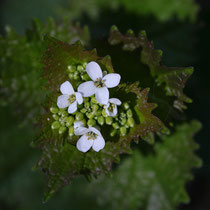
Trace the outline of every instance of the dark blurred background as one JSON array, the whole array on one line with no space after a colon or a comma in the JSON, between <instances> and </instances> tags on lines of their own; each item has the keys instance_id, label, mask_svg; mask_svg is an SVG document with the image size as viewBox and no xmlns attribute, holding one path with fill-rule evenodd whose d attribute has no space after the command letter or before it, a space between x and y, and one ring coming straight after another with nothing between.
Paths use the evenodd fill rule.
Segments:
<instances>
[{"instance_id":1,"label":"dark blurred background","mask_svg":"<svg viewBox=\"0 0 210 210\"><path fill-rule=\"evenodd\" d=\"M184 92L195 101L188 106L186 113L188 119L197 119L202 122L203 127L196 137L196 141L200 144L200 148L197 153L203 159L203 167L194 171L195 176L194 180L187 185L187 189L191 198L191 203L187 205L181 205L179 209L188 210L205 210L210 209L210 154L209 150L210 146L209 135L210 125L209 121L210 96L209 98L210 84L209 80L210 76L210 0L202 0L195 2L198 6L190 8L185 5L178 5L176 10L171 12L167 7L175 8L176 5L170 4L170 0L166 4L166 8L161 6L158 10L145 8L139 11L127 4L119 4L117 0L109 4L103 0L96 4L94 0L81 1L65 0L38 0L34 1L24 0L0 0L0 33L4 34L5 25L10 25L22 36L26 28L30 28L32 18L37 18L44 22L50 16L54 17L58 19L60 15L64 15L69 18L74 22L80 21L81 25L87 25L90 30L92 39L91 44L98 49L99 56L103 56L109 53L103 43L107 39L110 27L114 24L118 26L121 31L124 32L131 28L137 33L142 29L146 30L149 38L153 40L156 48L163 50L163 63L170 66L195 66L195 72L188 82ZM20 122L17 116L12 112L10 107L0 109L0 117L5 120L0 122L0 149L1 153L0 158L0 168L1 172L0 185L0 210L12 209L16 210L41 209L87 209L87 205L91 206L91 201L83 197L83 202L80 202L80 194L81 190L86 183L84 179L80 178L74 181L71 186L65 187L62 191L58 193L46 204L41 203L44 181L42 174L32 172L31 168L40 153L29 146L31 141L29 137L33 136L33 130L30 125L23 127L17 126ZM21 144L16 140L21 138ZM152 6L157 8L158 4Z\"/></svg>"}]
</instances>

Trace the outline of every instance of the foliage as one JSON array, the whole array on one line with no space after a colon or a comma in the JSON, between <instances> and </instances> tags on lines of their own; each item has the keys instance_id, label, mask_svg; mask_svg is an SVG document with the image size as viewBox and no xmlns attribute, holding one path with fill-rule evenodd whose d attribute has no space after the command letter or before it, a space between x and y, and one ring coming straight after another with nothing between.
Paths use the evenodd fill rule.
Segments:
<instances>
[{"instance_id":1,"label":"foliage","mask_svg":"<svg viewBox=\"0 0 210 210\"><path fill-rule=\"evenodd\" d=\"M117 93L121 92L121 96L129 98L135 106L137 122L135 127L126 135L119 138L119 136L112 138L108 135L111 132L108 130L102 131L103 136L106 137L106 145L104 149L97 153L92 150L86 153L79 152L75 146L75 142L77 139L67 134L61 135L55 132L50 128L53 121L50 111L50 107L55 106L60 84L69 79L73 85L77 84L78 80L70 79L68 75L68 66L74 67L74 66L85 62L96 61L106 70L109 72L114 72L111 62L110 57L106 57L102 58L98 57L95 50L90 51L86 51L78 41L76 44L70 45L52 38L46 37L45 41L49 44L44 56L44 63L45 65L43 75L44 79L47 80L45 87L47 93L47 100L44 104L46 112L41 119L42 129L39 138L34 142L42 151L42 156L36 166L37 168L41 168L47 176L47 184L45 196L45 201L62 186L68 184L75 177L82 174L87 177L92 175L97 176L102 173L106 174L110 172L112 167L112 162L119 162L120 154L130 152L130 142L134 139L137 143L139 136L143 139L147 140L150 135L154 135L154 133L161 132L164 127L163 123L151 113L156 106L151 103L147 103L147 99L148 89L140 91L137 83L126 85L121 85L120 89Z\"/></svg>"},{"instance_id":2,"label":"foliage","mask_svg":"<svg viewBox=\"0 0 210 210\"><path fill-rule=\"evenodd\" d=\"M42 110L40 105L46 96L41 87L44 81L40 78L42 66L41 58L45 48L45 45L43 41L43 34L50 34L70 43L73 43L79 39L85 44L87 44L89 40L89 33L87 28L81 29L79 25L75 26L71 25L69 21L65 21L58 26L53 19L49 19L45 25L38 20L34 20L32 29L27 31L25 36L21 36L19 35L9 27L6 28L6 37L0 36L0 55L1 59L0 66L0 75L1 87L0 91L1 97L1 105L3 106L12 105L16 112L20 114L24 120L23 123L32 122L39 114Z\"/></svg>"},{"instance_id":3,"label":"foliage","mask_svg":"<svg viewBox=\"0 0 210 210\"><path fill-rule=\"evenodd\" d=\"M201 160L193 153L198 147L197 143L194 142L193 137L202 125L198 121L193 121L189 124L183 124L177 127L176 132L170 136L162 136L161 138L163 142L156 144L154 148L155 153L153 154L144 155L138 151L135 151L133 155L122 163L113 174L113 177L101 177L90 186L90 191L97 196L98 205L104 206L108 209L143 209L170 210L174 209L181 203L189 203L189 198L185 189L185 183L193 179L191 171L193 168L201 166ZM105 189L102 192L101 189Z\"/></svg>"},{"instance_id":4,"label":"foliage","mask_svg":"<svg viewBox=\"0 0 210 210\"><path fill-rule=\"evenodd\" d=\"M179 20L183 21L187 19L194 22L199 9L199 6L192 0L172 0L168 1L162 0L140 0L142 1L136 0L132 1L132 3L128 0L89 0L85 1L79 0L72 0L68 1L69 9L61 8L59 14L65 14L72 17L77 17L81 16L84 11L89 16L96 19L100 13L101 9L107 9L116 10L122 7L127 11L137 15L148 16L153 16L161 21L166 21L176 16Z\"/></svg>"},{"instance_id":5,"label":"foliage","mask_svg":"<svg viewBox=\"0 0 210 210\"><path fill-rule=\"evenodd\" d=\"M129 30L125 36L120 33L116 26L113 26L111 30L109 40L110 44L114 45L118 44L122 42L124 50L132 51L140 47L142 48L141 55L141 59L142 63L148 65L151 74L155 79L155 80L159 86L163 83L165 85L164 90L165 88L166 95L172 96L176 96L178 98L174 102L173 106L181 111L186 108L183 102L192 103L191 99L186 96L183 92L183 89L187 80L193 72L193 68L191 67L182 68L174 67L172 68L165 66L161 63L162 55L162 50L155 50L153 43L148 40L145 31L141 31L137 37L135 37L133 30Z\"/></svg>"}]
</instances>

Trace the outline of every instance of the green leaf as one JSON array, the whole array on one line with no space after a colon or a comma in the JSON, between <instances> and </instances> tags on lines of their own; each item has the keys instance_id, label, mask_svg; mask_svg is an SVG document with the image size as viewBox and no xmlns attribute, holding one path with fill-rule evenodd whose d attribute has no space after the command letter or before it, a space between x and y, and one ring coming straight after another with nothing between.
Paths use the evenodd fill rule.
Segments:
<instances>
[{"instance_id":1,"label":"green leaf","mask_svg":"<svg viewBox=\"0 0 210 210\"><path fill-rule=\"evenodd\" d=\"M44 82L41 78L41 69L43 68L42 59L42 54L44 53L46 45L43 41L43 35L47 33L59 38L64 41L72 43L79 39L83 43L87 45L89 40L89 33L87 28L82 28L78 25L74 26L68 21L64 21L57 25L53 19L49 19L46 24L43 24L37 20L34 20L32 29L28 29L25 36L19 36L12 28L8 27L6 29L6 37L0 36L0 58L1 56L0 65L0 84L1 88L0 91L1 101L0 105L5 106L9 104L13 106L14 112L22 116L24 123L31 123L43 111L40 105L45 100L45 92L41 88Z\"/></svg>"},{"instance_id":2,"label":"green leaf","mask_svg":"<svg viewBox=\"0 0 210 210\"><path fill-rule=\"evenodd\" d=\"M112 168L113 162L118 163L120 159L120 154L131 153L130 144L133 141L138 142L139 137L146 140L149 139L149 135L154 134L161 131L164 125L160 120L151 113L156 106L153 104L147 102L148 89L140 91L137 83L129 85L121 85L119 89L115 94L121 94L124 98L128 97L131 100L136 112L135 116L136 122L134 126L127 135L123 136L110 137L110 131L106 126L101 129L102 134L106 141L105 148L98 152L91 150L86 153L79 152L75 145L79 137L77 136L70 136L66 133L60 135L55 131L51 129L51 125L54 120L50 111L50 107L55 106L60 86L64 81L69 80L76 90L78 85L80 84L80 81L69 78L68 69L69 66L73 67L77 65L82 65L91 61L95 61L100 64L103 70L107 70L109 72L114 72L109 55L103 58L98 57L95 50L88 51L78 42L72 45L63 42L47 36L46 35L45 40L48 46L43 58L44 65L43 77L46 82L44 88L48 94L47 95L44 105L46 111L40 120L41 126L40 135L34 143L42 152L42 156L35 167L43 170L47 176L47 182L44 200L47 201L58 189L67 184L70 183L73 178L79 175L83 175L88 178L102 174L109 174ZM142 119L138 119L140 115Z\"/></svg>"},{"instance_id":3,"label":"green leaf","mask_svg":"<svg viewBox=\"0 0 210 210\"><path fill-rule=\"evenodd\" d=\"M162 142L155 145L155 154L146 156L137 151L133 155L133 156L125 160L117 169L113 174L112 178L102 177L95 181L89 188L92 193L97 196L98 204L105 206L109 209L149 209L166 210L174 209L181 203L189 203L189 198L185 189L186 182L190 181L193 178L191 170L196 167L196 168L201 166L201 161L194 152L199 146L194 142L193 137L197 131L201 128L201 124L197 121L193 121L189 124L183 124L177 127L176 132L170 136L162 136Z\"/></svg>"},{"instance_id":4,"label":"green leaf","mask_svg":"<svg viewBox=\"0 0 210 210\"><path fill-rule=\"evenodd\" d=\"M132 51L140 47L141 49L141 61L149 67L150 73L155 80L158 86L165 85L163 86L167 96L175 96L177 100L174 100L173 106L181 111L186 108L184 102L189 103L193 101L183 93L183 91L186 82L193 72L193 67L178 68L180 67L167 67L161 63L162 55L162 50L154 50L154 44L148 40L145 31L141 31L137 38L132 30L128 30L127 35L122 35L119 31L116 26L112 26L110 33L110 37L109 40L110 44L114 45L118 44L122 42L124 50Z\"/></svg>"}]
</instances>

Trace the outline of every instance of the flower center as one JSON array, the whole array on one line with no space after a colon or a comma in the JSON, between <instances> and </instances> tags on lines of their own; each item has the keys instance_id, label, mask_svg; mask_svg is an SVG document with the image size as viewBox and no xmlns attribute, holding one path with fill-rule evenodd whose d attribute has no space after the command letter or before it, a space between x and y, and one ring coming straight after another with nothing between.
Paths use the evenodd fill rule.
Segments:
<instances>
[{"instance_id":1,"label":"flower center","mask_svg":"<svg viewBox=\"0 0 210 210\"><path fill-rule=\"evenodd\" d=\"M91 140L95 140L96 139L98 135L95 133L91 131L92 132L89 132L85 135L88 136L88 140L93 139Z\"/></svg>"},{"instance_id":2,"label":"flower center","mask_svg":"<svg viewBox=\"0 0 210 210\"><path fill-rule=\"evenodd\" d=\"M108 108L108 111L113 112L115 107L115 104L110 104Z\"/></svg>"},{"instance_id":3,"label":"flower center","mask_svg":"<svg viewBox=\"0 0 210 210\"><path fill-rule=\"evenodd\" d=\"M104 87L105 86L104 82L106 82L100 78L97 78L95 82L94 80L94 85L99 88Z\"/></svg>"},{"instance_id":4,"label":"flower center","mask_svg":"<svg viewBox=\"0 0 210 210\"><path fill-rule=\"evenodd\" d=\"M76 101L76 97L75 94L71 94L73 95L70 95L68 99L69 103L70 104L71 104Z\"/></svg>"}]
</instances>

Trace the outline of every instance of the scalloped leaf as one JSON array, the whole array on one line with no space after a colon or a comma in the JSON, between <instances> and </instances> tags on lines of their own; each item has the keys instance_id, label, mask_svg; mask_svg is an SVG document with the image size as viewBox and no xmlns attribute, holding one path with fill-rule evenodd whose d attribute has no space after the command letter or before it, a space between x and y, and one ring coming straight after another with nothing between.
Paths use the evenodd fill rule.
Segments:
<instances>
[{"instance_id":1,"label":"scalloped leaf","mask_svg":"<svg viewBox=\"0 0 210 210\"><path fill-rule=\"evenodd\" d=\"M40 104L44 101L45 93L41 88L44 82L41 78L41 70L43 67L41 56L45 50L45 44L43 41L43 34L50 34L70 43L72 43L79 39L87 46L89 39L89 33L87 28L80 28L80 25L73 26L71 22L67 21L62 21L59 25L52 19L48 19L47 23L43 24L39 21L35 19L32 23L32 29L27 29L25 36L18 35L12 28L8 27L6 29L6 37L0 36L0 58L1 56L0 65L0 77L1 87L0 91L1 99L0 105L5 106L8 104L14 106L15 113L22 114L24 123L31 123L42 111Z\"/></svg>"},{"instance_id":2,"label":"scalloped leaf","mask_svg":"<svg viewBox=\"0 0 210 210\"><path fill-rule=\"evenodd\" d=\"M51 130L51 124L53 120L50 112L50 108L56 101L59 90L60 84L66 80L70 80L73 85L77 85L77 81L71 80L69 79L67 70L68 66L84 62L97 61L101 67L109 72L114 72L109 55L103 58L98 57L95 50L88 51L78 42L72 45L60 41L50 37L46 36L45 40L48 46L43 58L44 66L43 77L46 81L45 88L48 94L44 105L46 112L40 120L41 124L41 128L40 135L34 143L42 152L42 156L34 168L40 168L47 176L47 182L44 200L46 201L59 189L63 186L71 182L73 178L79 175L83 175L90 179L93 176L97 176L103 173L109 174L112 168L113 162L118 163L120 159L120 154L127 153L131 153L130 144L133 140L138 142L138 138L147 139L149 134L153 134L161 131L164 126L160 120L150 113L156 107L155 105L147 102L148 89L140 91L137 83L129 85L121 85L120 92L124 91L124 94L131 94L135 96L133 103L135 104L136 118L140 116L139 123L125 136L118 139L106 139L106 143L105 148L98 152L91 150L86 153L79 152L73 142L78 139L72 139L68 134L60 135ZM101 130L103 136L107 135L103 129Z\"/></svg>"},{"instance_id":3,"label":"scalloped leaf","mask_svg":"<svg viewBox=\"0 0 210 210\"><path fill-rule=\"evenodd\" d=\"M129 30L126 35L122 35L115 25L110 29L110 35L109 42L112 46L123 42L123 50L133 51L138 48L141 48L141 61L149 67L151 75L153 76L158 86L164 84L164 89L167 96L174 96L177 98L172 105L180 111L187 108L183 102L190 103L193 101L182 92L188 79L192 75L193 71L193 67L187 67L183 68L175 67L167 67L161 63L162 55L162 50L154 50L154 44L148 40L145 31L141 31L137 37L135 35L133 31Z\"/></svg>"},{"instance_id":4,"label":"scalloped leaf","mask_svg":"<svg viewBox=\"0 0 210 210\"><path fill-rule=\"evenodd\" d=\"M109 178L102 176L92 184L89 187L89 191L94 195L96 195L98 204L102 207L106 206L106 209L122 210L125 209L144 209L173 210L181 203L189 203L189 198L185 188L186 182L191 181L193 177L192 173L192 169L200 167L202 164L200 158L195 153L198 147L198 145L193 138L195 134L201 128L201 124L197 121L193 121L188 124L183 124L178 126L175 133L169 136L162 136L162 142L155 145L155 153L147 156L136 150L132 157L126 159L116 170L111 178Z\"/></svg>"}]
</instances>

